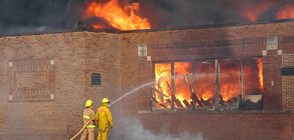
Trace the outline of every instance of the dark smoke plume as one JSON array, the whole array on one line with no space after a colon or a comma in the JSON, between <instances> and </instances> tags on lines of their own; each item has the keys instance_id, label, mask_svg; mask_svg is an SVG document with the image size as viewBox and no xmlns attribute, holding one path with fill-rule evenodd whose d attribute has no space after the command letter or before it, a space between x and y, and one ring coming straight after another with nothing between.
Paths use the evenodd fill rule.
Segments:
<instances>
[{"instance_id":1,"label":"dark smoke plume","mask_svg":"<svg viewBox=\"0 0 294 140\"><path fill-rule=\"evenodd\" d=\"M180 27L217 24L248 22L250 21L244 17L244 12L249 11L254 11L261 8L267 9L259 13L257 21L269 21L274 20L277 12L284 4L294 4L294 0L217 0L119 0L122 5L126 5L133 2L140 2L140 10L137 14L148 19L151 24L152 28ZM0 6L0 35L29 32L48 31L56 31L64 29L71 29L79 23L83 22L82 19L83 10L89 1L97 1L103 3L109 0L2 0Z\"/></svg>"},{"instance_id":2,"label":"dark smoke plume","mask_svg":"<svg viewBox=\"0 0 294 140\"><path fill-rule=\"evenodd\" d=\"M79 16L80 11L79 6L84 0L1 0L0 9L0 34L10 34L28 32L34 32L52 30L57 30L66 28L74 25L70 22L76 22L75 18Z\"/></svg>"},{"instance_id":3,"label":"dark smoke plume","mask_svg":"<svg viewBox=\"0 0 294 140\"><path fill-rule=\"evenodd\" d=\"M262 8L266 9L263 13L262 9L257 21L262 21L260 20L269 21L276 19L276 13L280 7L287 3L290 4L294 4L294 0L229 0L167 0L147 0L145 1L141 0L141 8L143 8L144 15L150 20L153 27L163 27L170 26L175 27L182 26L193 26L215 24L237 23L244 22L249 22L249 20L244 17L244 13L246 13L246 11L253 12L257 11Z\"/></svg>"}]
</instances>

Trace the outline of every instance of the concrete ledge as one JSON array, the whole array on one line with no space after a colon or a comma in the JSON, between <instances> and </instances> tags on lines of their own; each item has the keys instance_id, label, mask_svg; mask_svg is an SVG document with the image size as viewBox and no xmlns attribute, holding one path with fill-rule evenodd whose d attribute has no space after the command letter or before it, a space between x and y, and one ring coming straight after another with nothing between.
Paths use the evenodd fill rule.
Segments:
<instances>
[{"instance_id":1,"label":"concrete ledge","mask_svg":"<svg viewBox=\"0 0 294 140\"><path fill-rule=\"evenodd\" d=\"M172 113L181 114L294 114L294 110L283 110L285 111L279 110L173 110L175 111L171 110L163 109L165 110L140 110L136 112L139 114L167 114L169 113L174 114Z\"/></svg>"}]
</instances>

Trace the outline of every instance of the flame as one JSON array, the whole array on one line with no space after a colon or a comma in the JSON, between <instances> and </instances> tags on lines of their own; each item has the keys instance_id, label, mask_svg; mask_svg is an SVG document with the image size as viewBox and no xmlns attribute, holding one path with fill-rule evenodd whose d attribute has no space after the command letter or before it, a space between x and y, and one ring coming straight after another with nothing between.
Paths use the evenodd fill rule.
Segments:
<instances>
[{"instance_id":1,"label":"flame","mask_svg":"<svg viewBox=\"0 0 294 140\"><path fill-rule=\"evenodd\" d=\"M259 80L259 84L260 84L259 88L262 93L263 93L263 69L262 58L258 58L260 59L257 59L259 74L258 72Z\"/></svg>"},{"instance_id":2,"label":"flame","mask_svg":"<svg viewBox=\"0 0 294 140\"><path fill-rule=\"evenodd\" d=\"M253 8L244 10L241 14L247 19L250 21L257 21L259 17L260 16L270 9L270 7L272 7L277 8L278 4L276 1L272 1L270 2L264 3L257 5ZM276 19L280 20L281 19L289 19L294 18L294 5L288 3L281 7L279 11L278 11L276 15Z\"/></svg>"},{"instance_id":3,"label":"flame","mask_svg":"<svg viewBox=\"0 0 294 140\"><path fill-rule=\"evenodd\" d=\"M136 13L134 12L139 10L139 3L133 3L130 5L121 7L118 2L118 0L110 0L110 1L104 4L99 3L97 2L93 2L89 3L89 4L86 10L85 9L84 19L91 17L96 17L105 19L112 27L121 30L128 30L145 29L149 29L151 28L150 24L146 18L142 18L135 14ZM91 27L97 29L101 29L105 28L104 26L94 25Z\"/></svg>"},{"instance_id":4,"label":"flame","mask_svg":"<svg viewBox=\"0 0 294 140\"><path fill-rule=\"evenodd\" d=\"M170 79L171 73L171 64L169 63L156 63L155 66L155 78L156 82L155 87L164 94L169 96L169 97L171 96L171 92L168 87L167 82L171 85L171 77ZM167 103L166 102L166 99L170 99L156 92L153 92L156 94L154 94L157 101L159 101L161 103L166 103L166 104L165 105L170 108L170 104ZM157 105L158 108L162 108L161 107Z\"/></svg>"},{"instance_id":5,"label":"flame","mask_svg":"<svg viewBox=\"0 0 294 140\"><path fill-rule=\"evenodd\" d=\"M259 4L254 7L250 8L251 9L247 9L241 14L243 14L243 18L244 17L250 21L257 21L259 17L260 16L264 13L270 9L270 7L276 7L276 3L274 2L268 2L260 4Z\"/></svg>"},{"instance_id":6,"label":"flame","mask_svg":"<svg viewBox=\"0 0 294 140\"><path fill-rule=\"evenodd\" d=\"M211 61L205 61L210 63L206 63L196 62L196 75L194 74L193 69L193 62L174 62L175 82L174 89L174 93L177 100L179 100L181 105L177 105L179 104L174 102L175 108L188 108L184 102L185 99L192 107L191 101L192 102L190 90L186 78L187 76L193 93L194 93L195 79L196 79L197 86L196 91L197 97L203 104L202 106L197 103L197 106L203 108L207 106L212 107L214 106L212 102L214 99L214 88L215 68L215 64ZM220 94L222 97L222 104L225 105L231 103L236 103L235 99L236 100L240 94L240 60L236 59L232 59L228 60L220 60L220 90ZM243 75L243 87L244 95L253 95L262 94L263 90L263 83L262 58L257 59L242 59ZM160 91L169 97L165 97L155 92L154 93L157 102L166 106L166 108L171 108L171 97L172 93L167 84L168 81L171 86L171 75L172 77L171 68L171 63L155 63L155 69L156 89ZM163 106L156 105L157 108L164 108Z\"/></svg>"},{"instance_id":7,"label":"flame","mask_svg":"<svg viewBox=\"0 0 294 140\"><path fill-rule=\"evenodd\" d=\"M215 68L213 67L216 65L209 63L202 63L198 62L196 63L197 83L197 96L199 99L208 100L214 96L214 75L215 77L214 72Z\"/></svg>"},{"instance_id":8,"label":"flame","mask_svg":"<svg viewBox=\"0 0 294 140\"><path fill-rule=\"evenodd\" d=\"M257 21L259 16L265 11L268 9L259 9L254 11L248 10L246 10L244 14L244 17L250 21L255 22L253 21Z\"/></svg>"},{"instance_id":9,"label":"flame","mask_svg":"<svg viewBox=\"0 0 294 140\"><path fill-rule=\"evenodd\" d=\"M220 82L221 86L220 89L220 93L224 101L227 101L233 98L233 97L237 97L240 93L240 61L238 60L222 60L221 62L220 60L221 76Z\"/></svg>"},{"instance_id":10,"label":"flame","mask_svg":"<svg viewBox=\"0 0 294 140\"><path fill-rule=\"evenodd\" d=\"M192 73L192 63L190 62L176 62L174 63L175 71L175 75L180 77L175 79L175 94L176 98L180 100L182 103L185 99L186 100L189 102L193 100L191 99L190 98L190 91L187 83L185 77L187 74ZM190 78L190 83L191 87L193 86Z\"/></svg>"},{"instance_id":11,"label":"flame","mask_svg":"<svg viewBox=\"0 0 294 140\"><path fill-rule=\"evenodd\" d=\"M260 59L244 59L243 62L243 89L244 95L255 95L262 94L263 92L263 74L262 58L258 58ZM254 85L256 86L251 86Z\"/></svg>"},{"instance_id":12,"label":"flame","mask_svg":"<svg viewBox=\"0 0 294 140\"><path fill-rule=\"evenodd\" d=\"M294 18L294 6L290 4L287 4L285 5L277 12L276 19L287 19Z\"/></svg>"}]
</instances>

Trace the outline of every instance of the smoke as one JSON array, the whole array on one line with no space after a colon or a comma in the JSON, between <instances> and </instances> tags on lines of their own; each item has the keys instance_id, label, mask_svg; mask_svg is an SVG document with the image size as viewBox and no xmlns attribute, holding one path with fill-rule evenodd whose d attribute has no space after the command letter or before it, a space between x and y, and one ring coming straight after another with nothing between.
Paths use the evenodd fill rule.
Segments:
<instances>
[{"instance_id":1,"label":"smoke","mask_svg":"<svg viewBox=\"0 0 294 140\"><path fill-rule=\"evenodd\" d=\"M209 1L189 0L182 1L174 0L150 0L148 1L142 1L141 8L142 6L143 11L147 13L147 18L151 23L152 27L160 27L173 26L171 27L183 26L206 25L211 24L231 22L236 22L237 16L234 12L230 11L224 11L220 6L220 1L215 1L207 0Z\"/></svg>"},{"instance_id":2,"label":"smoke","mask_svg":"<svg viewBox=\"0 0 294 140\"><path fill-rule=\"evenodd\" d=\"M0 34L9 34L30 32L49 31L63 29L74 24L75 20L74 20L79 14L79 9L78 5L80 5L83 0L47 0L43 1L37 0L1 0L0 9Z\"/></svg>"},{"instance_id":3,"label":"smoke","mask_svg":"<svg viewBox=\"0 0 294 140\"><path fill-rule=\"evenodd\" d=\"M256 18L255 21L262 21L268 21L276 19L276 13L279 9L283 5L287 3L294 4L292 0L233 0L223 0L219 1L209 0L204 1L196 0L186 0L182 1L174 0L149 0L147 1L141 1L141 6L144 12L146 12L141 15L145 15L150 21L153 27L180 26L193 26L215 24L235 23L246 22L254 21L253 19Z\"/></svg>"},{"instance_id":4,"label":"smoke","mask_svg":"<svg viewBox=\"0 0 294 140\"><path fill-rule=\"evenodd\" d=\"M122 129L119 130L121 131L112 132L111 130L110 133L109 139L120 140L203 140L203 138L201 134L199 133L193 136L186 132L181 132L183 133L179 136L176 136L163 131L159 134L155 134L155 132L154 131L145 129L139 120L135 118L122 118L118 120L117 120L120 124Z\"/></svg>"},{"instance_id":5,"label":"smoke","mask_svg":"<svg viewBox=\"0 0 294 140\"><path fill-rule=\"evenodd\" d=\"M217 1L213 0L206 0L204 1L198 0L124 0L118 0L123 5L127 5L133 2L140 2L140 10L136 12L143 18L146 17L151 24L152 28L180 27L191 26L218 24L235 23L253 21L268 21L276 19L276 14L279 10L282 7L286 4L294 4L294 0L221 0ZM37 0L2 0L0 7L0 34L8 34L45 31L56 31L64 29L71 29L83 20L82 17L83 11L89 1L97 1L103 3L110 0L47 0L43 1ZM99 21L103 22L105 21L101 20Z\"/></svg>"}]
</instances>

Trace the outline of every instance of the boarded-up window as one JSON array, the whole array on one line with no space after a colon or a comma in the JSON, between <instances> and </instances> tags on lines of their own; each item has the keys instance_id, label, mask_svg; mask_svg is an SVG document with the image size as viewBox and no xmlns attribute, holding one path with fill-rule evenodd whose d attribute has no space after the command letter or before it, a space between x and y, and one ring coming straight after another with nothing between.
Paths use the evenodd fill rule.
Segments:
<instances>
[{"instance_id":1,"label":"boarded-up window","mask_svg":"<svg viewBox=\"0 0 294 140\"><path fill-rule=\"evenodd\" d=\"M9 101L13 102L17 102L40 101L51 101L54 99L55 81L55 75L54 60L46 59L40 59L42 60L37 60L15 61L11 61L8 63L9 67Z\"/></svg>"}]
</instances>

